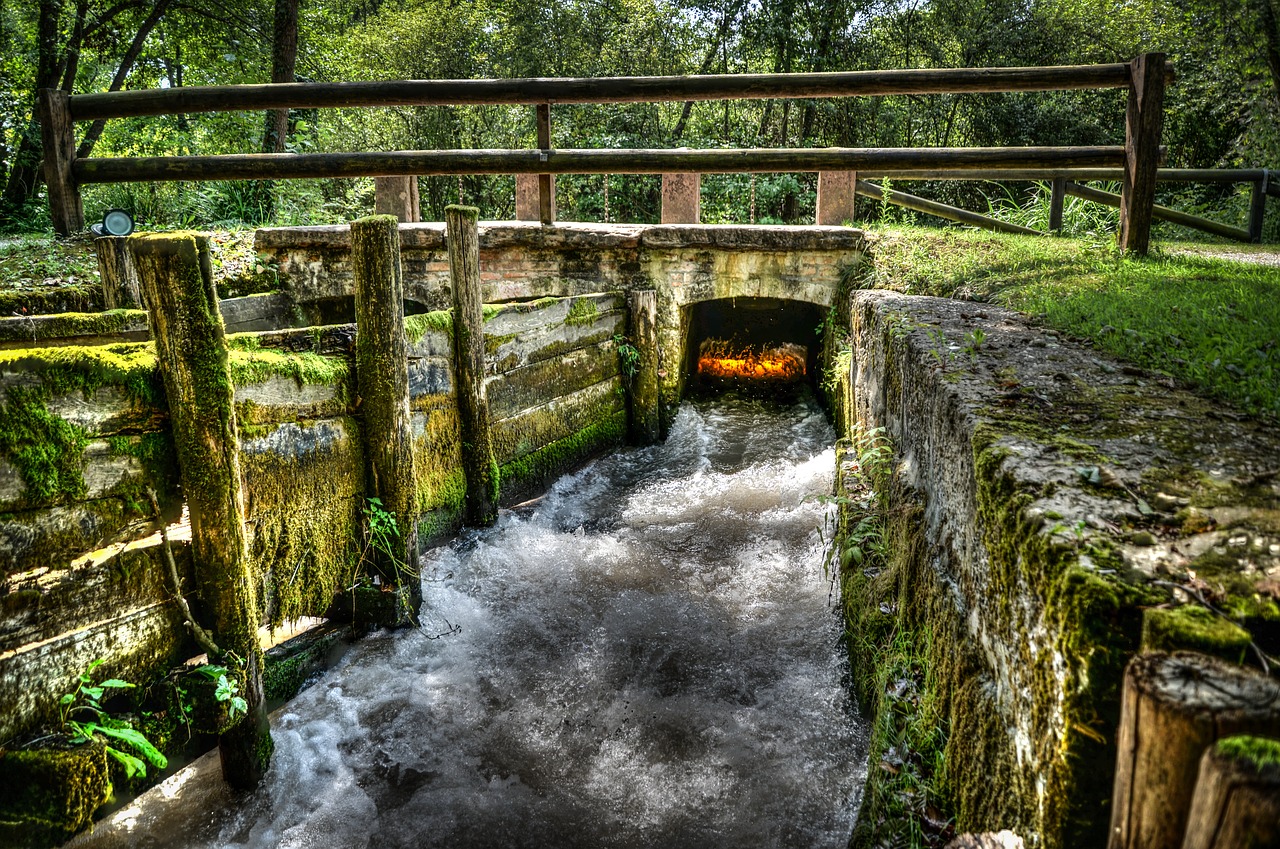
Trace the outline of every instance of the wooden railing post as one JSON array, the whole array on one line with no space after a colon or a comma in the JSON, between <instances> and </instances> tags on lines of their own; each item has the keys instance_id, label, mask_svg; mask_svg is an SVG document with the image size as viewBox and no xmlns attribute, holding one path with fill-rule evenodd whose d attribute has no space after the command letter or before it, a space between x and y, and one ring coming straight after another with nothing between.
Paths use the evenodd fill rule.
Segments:
<instances>
[{"instance_id":1,"label":"wooden railing post","mask_svg":"<svg viewBox=\"0 0 1280 849\"><path fill-rule=\"evenodd\" d=\"M819 225L837 226L855 221L855 212L857 172L851 171L820 171L818 180L815 223Z\"/></svg>"},{"instance_id":2,"label":"wooden railing post","mask_svg":"<svg viewBox=\"0 0 1280 849\"><path fill-rule=\"evenodd\" d=\"M397 219L391 215L374 215L351 223L351 254L356 320L355 354L356 382L364 430L367 497L380 499L382 509L393 514L399 534L396 542L384 539L384 546L370 546L374 569L395 586L403 601L389 610L381 609L374 613L381 625L396 626L410 621L422 597L418 575L417 503L409 403L407 343L404 326L404 295ZM367 507L371 524L375 513L372 506Z\"/></svg>"},{"instance_id":3,"label":"wooden railing post","mask_svg":"<svg viewBox=\"0 0 1280 849\"><path fill-rule=\"evenodd\" d=\"M634 356L623 356L623 379L627 386L629 436L632 444L647 445L655 443L660 439L659 390L659 359L657 345L657 294L655 290L636 290L628 293L628 334L633 351L625 352Z\"/></svg>"},{"instance_id":4,"label":"wooden railing post","mask_svg":"<svg viewBox=\"0 0 1280 849\"><path fill-rule=\"evenodd\" d=\"M213 620L212 636L228 657L221 659L231 665L232 655L244 661L243 696L249 705L246 717L219 737L222 775L231 786L246 789L256 786L269 767L272 745L263 697L261 652L256 634L260 619L255 578L251 572L246 542L237 426L228 363L228 350L213 279L207 237L192 232L131 236L129 243L148 304L158 366L163 380L182 485L191 517L193 559L203 605Z\"/></svg>"},{"instance_id":5,"label":"wooden railing post","mask_svg":"<svg viewBox=\"0 0 1280 849\"><path fill-rule=\"evenodd\" d=\"M1270 171L1264 169L1262 179L1253 183L1248 230L1251 243L1260 243L1262 239L1266 208L1266 200L1270 186Z\"/></svg>"},{"instance_id":6,"label":"wooden railing post","mask_svg":"<svg viewBox=\"0 0 1280 849\"><path fill-rule=\"evenodd\" d=\"M1119 233L1119 246L1124 252L1142 255L1148 253L1156 183L1156 174L1159 163L1166 67L1165 55L1161 53L1140 54L1132 62L1126 121L1126 151Z\"/></svg>"},{"instance_id":7,"label":"wooden railing post","mask_svg":"<svg viewBox=\"0 0 1280 849\"><path fill-rule=\"evenodd\" d=\"M1052 182L1048 228L1050 232L1058 232L1062 230L1067 181L1065 177L1055 177Z\"/></svg>"},{"instance_id":8,"label":"wooden railing post","mask_svg":"<svg viewBox=\"0 0 1280 849\"><path fill-rule=\"evenodd\" d=\"M661 207L660 220L662 224L700 224L700 173L662 173Z\"/></svg>"},{"instance_id":9,"label":"wooden railing post","mask_svg":"<svg viewBox=\"0 0 1280 849\"><path fill-rule=\"evenodd\" d=\"M539 195L539 219L543 225L549 226L554 223L556 215L554 199L554 177L550 174L540 174L538 177ZM537 105L537 139L541 153L541 157L544 161L552 148L551 140L550 103Z\"/></svg>"},{"instance_id":10,"label":"wooden railing post","mask_svg":"<svg viewBox=\"0 0 1280 849\"><path fill-rule=\"evenodd\" d=\"M72 169L75 153L74 127L70 116L68 92L60 89L40 89L38 96L43 150L44 172L53 227L59 235L66 236L84 228L83 204Z\"/></svg>"},{"instance_id":11,"label":"wooden railing post","mask_svg":"<svg viewBox=\"0 0 1280 849\"><path fill-rule=\"evenodd\" d=\"M375 215L394 215L400 223L414 223L420 221L420 200L416 176L393 176L391 177L374 177L375 193L375 202L374 211Z\"/></svg>"},{"instance_id":12,"label":"wooden railing post","mask_svg":"<svg viewBox=\"0 0 1280 849\"><path fill-rule=\"evenodd\" d=\"M482 293L479 274L478 213L477 208L452 205L446 208L446 235L453 305L454 355L454 380L460 419L463 465L466 482L464 522L471 525L487 525L496 522L499 480L492 445L492 426L485 383L485 348L483 328Z\"/></svg>"}]
</instances>

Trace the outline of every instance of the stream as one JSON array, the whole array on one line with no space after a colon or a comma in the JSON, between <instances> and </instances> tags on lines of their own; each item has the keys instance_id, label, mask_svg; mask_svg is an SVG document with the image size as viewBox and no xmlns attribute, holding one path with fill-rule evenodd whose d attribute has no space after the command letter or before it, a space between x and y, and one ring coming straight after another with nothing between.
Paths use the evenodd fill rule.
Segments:
<instances>
[{"instance_id":1,"label":"stream","mask_svg":"<svg viewBox=\"0 0 1280 849\"><path fill-rule=\"evenodd\" d=\"M195 810L164 844L206 847L844 847L852 830L865 773L866 733L848 695L844 653L819 531L833 509L817 498L831 489L834 433L816 403L769 404L725 397L684 404L665 445L620 451L560 480L542 499L502 513L496 527L466 534L423 558L422 630L377 634L352 647L337 665L272 718L276 750L271 773L257 792L227 799L225 808Z\"/></svg>"}]
</instances>

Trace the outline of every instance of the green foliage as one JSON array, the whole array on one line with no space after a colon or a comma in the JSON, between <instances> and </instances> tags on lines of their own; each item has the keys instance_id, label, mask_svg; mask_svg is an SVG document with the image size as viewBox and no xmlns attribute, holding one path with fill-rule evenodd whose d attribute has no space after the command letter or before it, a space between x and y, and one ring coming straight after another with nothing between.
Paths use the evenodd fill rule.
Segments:
<instances>
[{"instance_id":1,"label":"green foliage","mask_svg":"<svg viewBox=\"0 0 1280 849\"><path fill-rule=\"evenodd\" d=\"M369 545L389 562L404 566L402 553L397 550L401 536L395 513L385 509L379 497L367 497L364 512L367 525Z\"/></svg>"},{"instance_id":2,"label":"green foliage","mask_svg":"<svg viewBox=\"0 0 1280 849\"><path fill-rule=\"evenodd\" d=\"M617 347L620 368L623 374L628 381L634 380L638 372L641 357L639 349L633 345L620 335L615 335L614 340Z\"/></svg>"},{"instance_id":3,"label":"green foliage","mask_svg":"<svg viewBox=\"0 0 1280 849\"><path fill-rule=\"evenodd\" d=\"M72 743L87 742L96 735L106 738L106 752L122 765L128 778L145 776L147 764L163 769L167 766L167 759L151 742L127 720L111 716L102 706L103 700L114 692L134 689L137 685L114 678L94 683L92 672L105 661L100 659L92 662L79 677L75 688L61 697L59 701L60 729L69 735ZM117 744L122 744L132 751L117 748Z\"/></svg>"}]
</instances>

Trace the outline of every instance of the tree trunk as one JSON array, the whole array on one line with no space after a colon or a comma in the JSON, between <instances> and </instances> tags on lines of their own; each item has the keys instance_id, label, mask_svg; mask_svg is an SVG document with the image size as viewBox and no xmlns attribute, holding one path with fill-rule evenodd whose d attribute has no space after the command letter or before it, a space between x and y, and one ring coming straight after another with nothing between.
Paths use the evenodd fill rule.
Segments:
<instances>
[{"instance_id":1,"label":"tree trunk","mask_svg":"<svg viewBox=\"0 0 1280 849\"><path fill-rule=\"evenodd\" d=\"M272 63L272 83L290 83L295 81L298 37L298 0L276 0L274 17ZM268 114L266 132L262 151L281 153L285 151L288 133L289 109L280 109Z\"/></svg>"},{"instance_id":2,"label":"tree trunk","mask_svg":"<svg viewBox=\"0 0 1280 849\"><path fill-rule=\"evenodd\" d=\"M244 694L249 709L243 720L219 738L223 779L234 787L247 790L257 785L268 768L273 746L266 717L261 678L261 652L257 638L259 614L255 580L250 570L244 527L244 508L238 452L238 436L225 335L212 275L207 237L189 232L133 236L129 244L149 308L150 323L166 394L181 480L191 517L192 551L201 597L213 620L212 635L220 647L231 655L225 662L234 667L236 658L243 661Z\"/></svg>"},{"instance_id":3,"label":"tree trunk","mask_svg":"<svg viewBox=\"0 0 1280 849\"><path fill-rule=\"evenodd\" d=\"M1182 843L1201 758L1206 749L1219 738L1235 734L1280 735L1280 684L1269 678L1218 659L1190 652L1142 654L1132 660L1125 673L1109 849L1179 849Z\"/></svg>"}]
</instances>

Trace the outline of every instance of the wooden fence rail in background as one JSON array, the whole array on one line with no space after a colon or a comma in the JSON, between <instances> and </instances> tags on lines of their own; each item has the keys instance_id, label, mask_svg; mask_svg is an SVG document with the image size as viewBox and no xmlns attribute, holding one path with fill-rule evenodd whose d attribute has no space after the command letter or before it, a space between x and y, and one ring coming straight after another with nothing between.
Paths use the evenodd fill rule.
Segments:
<instances>
[{"instance_id":1,"label":"wooden fence rail in background","mask_svg":"<svg viewBox=\"0 0 1280 849\"><path fill-rule=\"evenodd\" d=\"M80 184L125 181L314 178L440 174L538 174L538 217L546 224L554 222L553 176L558 173L676 173L802 171L859 171L861 176L925 173L972 179L982 170L1075 169L1115 169L1124 185L1121 202L1121 248L1139 254L1147 252L1160 146L1164 86L1174 78L1162 54L1142 54L1130 63L1052 67L928 69L821 73L491 80L429 80L278 84L177 88L75 95L42 90L41 113L51 214L55 230L64 235L84 227ZM1125 147L1067 147L948 149L645 150L553 150L550 107L555 104L1020 92L1128 88ZM78 121L198 112L465 104L499 104L536 106L537 150L422 151L131 158L75 158L73 126ZM1254 208L1264 207L1266 185L1255 196Z\"/></svg>"}]
</instances>

